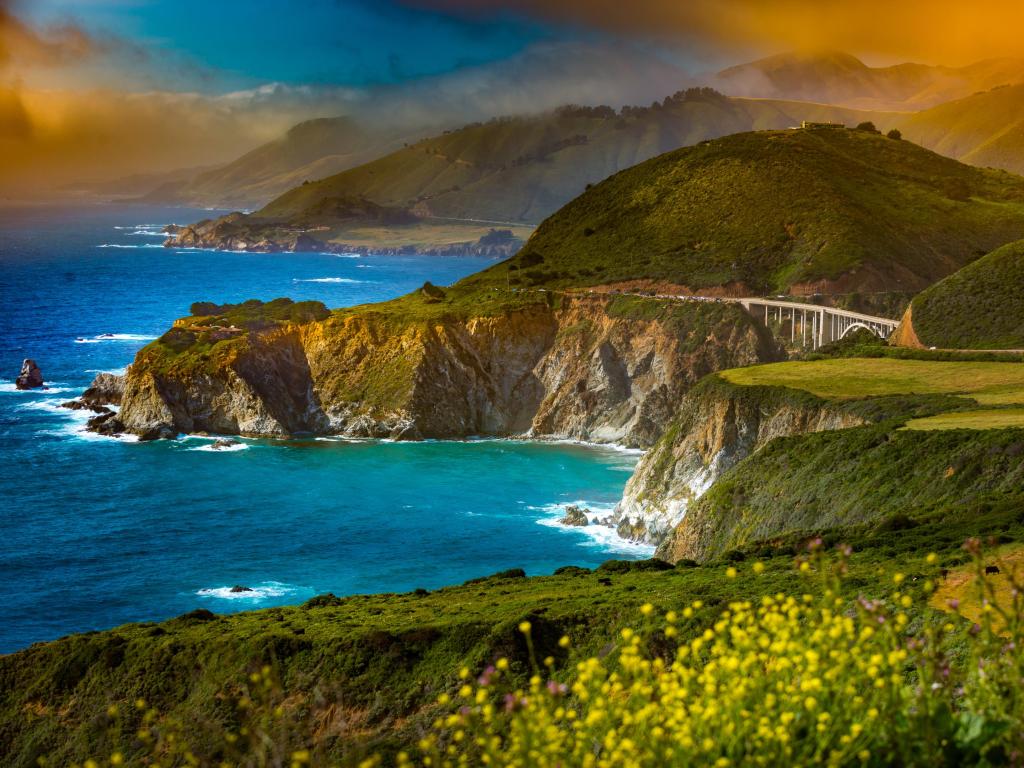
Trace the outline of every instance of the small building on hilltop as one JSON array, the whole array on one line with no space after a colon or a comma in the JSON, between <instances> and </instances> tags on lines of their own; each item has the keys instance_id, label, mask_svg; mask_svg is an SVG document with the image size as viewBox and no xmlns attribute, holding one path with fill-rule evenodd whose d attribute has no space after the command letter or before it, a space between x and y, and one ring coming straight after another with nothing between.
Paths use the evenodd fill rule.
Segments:
<instances>
[{"instance_id":1,"label":"small building on hilltop","mask_svg":"<svg viewBox=\"0 0 1024 768\"><path fill-rule=\"evenodd\" d=\"M841 129L845 128L845 123L829 122L822 122L802 121L800 127L805 130L812 129Z\"/></svg>"}]
</instances>

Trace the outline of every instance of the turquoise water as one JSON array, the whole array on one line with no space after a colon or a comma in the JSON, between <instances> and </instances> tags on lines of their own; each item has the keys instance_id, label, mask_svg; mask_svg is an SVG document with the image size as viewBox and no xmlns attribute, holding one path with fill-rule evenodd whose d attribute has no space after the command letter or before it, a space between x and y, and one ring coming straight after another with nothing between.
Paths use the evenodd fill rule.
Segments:
<instances>
[{"instance_id":1,"label":"turquoise water","mask_svg":"<svg viewBox=\"0 0 1024 768\"><path fill-rule=\"evenodd\" d=\"M200 607L222 612L300 602L315 594L400 591L437 587L516 566L538 575L565 564L595 565L611 557L648 557L651 550L622 542L608 528L566 529L554 523L566 503L583 502L595 510L610 509L619 498L637 457L629 453L585 446L502 441L399 443L342 440L246 441L234 452L211 451L208 438L141 444L85 434L82 415L57 406L82 391L97 371L122 369L146 343L197 300L232 301L287 296L340 306L395 297L429 281L446 285L493 262L483 257L343 257L319 254L235 254L160 248L159 225L197 220L216 212L113 206L0 209L0 589L0 653L73 632L170 617ZM18 393L12 384L24 357L35 357L51 387L46 392ZM240 596L227 590L237 583L254 589Z\"/></svg>"}]
</instances>

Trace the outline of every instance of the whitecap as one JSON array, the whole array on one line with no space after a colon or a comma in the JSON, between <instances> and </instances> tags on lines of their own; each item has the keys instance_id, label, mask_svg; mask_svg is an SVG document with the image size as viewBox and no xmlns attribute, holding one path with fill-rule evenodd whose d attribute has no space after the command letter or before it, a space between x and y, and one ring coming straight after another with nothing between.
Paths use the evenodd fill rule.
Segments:
<instances>
[{"instance_id":1,"label":"whitecap","mask_svg":"<svg viewBox=\"0 0 1024 768\"><path fill-rule=\"evenodd\" d=\"M596 549L609 553L622 554L640 557L652 557L656 549L653 545L629 541L619 536L615 529L604 525L596 524L598 520L606 517L614 512L615 504L599 503L578 500L573 502L556 503L539 506L527 506L528 509L542 513L542 517L537 520L538 524L581 536L580 546ZM559 522L564 515L566 508L572 505L589 510L588 526L567 526Z\"/></svg>"},{"instance_id":2,"label":"whitecap","mask_svg":"<svg viewBox=\"0 0 1024 768\"><path fill-rule=\"evenodd\" d=\"M99 248L130 249L138 249L165 248L162 244L151 243L135 244L121 244L105 243L95 246Z\"/></svg>"},{"instance_id":3,"label":"whitecap","mask_svg":"<svg viewBox=\"0 0 1024 768\"><path fill-rule=\"evenodd\" d=\"M210 444L188 449L191 451L200 451L218 453L225 453L241 451L248 449L250 446L244 443L238 443L226 446L218 447L211 442Z\"/></svg>"},{"instance_id":4,"label":"whitecap","mask_svg":"<svg viewBox=\"0 0 1024 768\"><path fill-rule=\"evenodd\" d=\"M43 388L37 388L26 390L19 390L14 382L0 382L0 392L30 395L30 394L45 395L59 394L77 391L75 387L61 386L56 382L45 383Z\"/></svg>"},{"instance_id":5,"label":"whitecap","mask_svg":"<svg viewBox=\"0 0 1024 768\"><path fill-rule=\"evenodd\" d=\"M293 282L329 283L359 284L365 282L349 278L337 277L325 277L323 278L299 279L293 279Z\"/></svg>"},{"instance_id":6,"label":"whitecap","mask_svg":"<svg viewBox=\"0 0 1024 768\"><path fill-rule=\"evenodd\" d=\"M75 343L91 343L114 342L130 342L149 341L156 340L157 336L139 334L123 333L114 333L110 334L100 334L90 338L79 337L75 339Z\"/></svg>"},{"instance_id":7,"label":"whitecap","mask_svg":"<svg viewBox=\"0 0 1024 768\"><path fill-rule=\"evenodd\" d=\"M244 600L257 601L289 595L302 591L308 591L307 589L290 585L275 581L265 581L258 585L251 587L250 591L232 592L232 586L225 586L199 589L194 593L198 596L230 600Z\"/></svg>"},{"instance_id":8,"label":"whitecap","mask_svg":"<svg viewBox=\"0 0 1024 768\"><path fill-rule=\"evenodd\" d=\"M127 366L114 369L85 369L85 373L100 374L105 373L117 376L124 376L127 372Z\"/></svg>"}]
</instances>

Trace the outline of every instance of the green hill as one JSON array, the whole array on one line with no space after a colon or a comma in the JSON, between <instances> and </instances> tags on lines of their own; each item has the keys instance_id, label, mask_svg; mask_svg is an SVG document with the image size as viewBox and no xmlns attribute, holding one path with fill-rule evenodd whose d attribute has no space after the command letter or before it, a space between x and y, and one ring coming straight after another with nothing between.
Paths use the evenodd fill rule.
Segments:
<instances>
[{"instance_id":1,"label":"green hill","mask_svg":"<svg viewBox=\"0 0 1024 768\"><path fill-rule=\"evenodd\" d=\"M1021 82L1024 78L1024 60L1007 58L985 60L962 67L953 67L906 63L882 67L870 67L854 56L840 52L803 54L790 52L727 68L716 75L714 81L716 87L731 95L804 100L857 108L906 111L923 109L1000 85Z\"/></svg>"},{"instance_id":2,"label":"green hill","mask_svg":"<svg viewBox=\"0 0 1024 768\"><path fill-rule=\"evenodd\" d=\"M358 165L400 147L405 137L397 130L371 130L347 117L308 120L295 126L280 138L254 149L231 163L158 186L139 198L141 202L169 203L208 206L250 208L258 206L287 190L308 180L321 178Z\"/></svg>"},{"instance_id":3,"label":"green hill","mask_svg":"<svg viewBox=\"0 0 1024 768\"><path fill-rule=\"evenodd\" d=\"M686 286L694 290L725 286L735 293L886 291L920 290L1024 232L1024 178L964 165L912 144L865 131L824 129L738 134L668 153L615 175L581 195L541 224L520 253L513 259L466 282L554 287L621 283L640 280Z\"/></svg>"},{"instance_id":4,"label":"green hill","mask_svg":"<svg viewBox=\"0 0 1024 768\"><path fill-rule=\"evenodd\" d=\"M690 89L647 108L627 107L617 112L610 107L566 107L539 116L499 118L426 139L368 163L317 182L292 189L257 212L256 217L275 219L292 217L322 198L343 195L364 197L381 205L414 209L420 216L532 223L540 221L592 185L621 170L665 152L704 140L741 131L788 128L805 120L855 123L870 119L882 127L895 124L897 117L804 103L727 98L709 89Z\"/></svg>"},{"instance_id":5,"label":"green hill","mask_svg":"<svg viewBox=\"0 0 1024 768\"><path fill-rule=\"evenodd\" d=\"M906 118L898 125L904 136L935 151L973 165L1002 168L1017 173L1024 173L1024 84L999 87L934 107Z\"/></svg>"},{"instance_id":6,"label":"green hill","mask_svg":"<svg viewBox=\"0 0 1024 768\"><path fill-rule=\"evenodd\" d=\"M918 340L926 346L962 349L1024 349L1024 242L1013 242L972 263L919 294L912 302L912 324Z\"/></svg>"}]
</instances>

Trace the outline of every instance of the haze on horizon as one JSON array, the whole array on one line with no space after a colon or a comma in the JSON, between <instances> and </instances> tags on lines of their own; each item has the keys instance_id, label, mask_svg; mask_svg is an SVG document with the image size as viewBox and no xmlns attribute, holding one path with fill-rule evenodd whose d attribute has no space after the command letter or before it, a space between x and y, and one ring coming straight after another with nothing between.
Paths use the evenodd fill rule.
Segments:
<instances>
[{"instance_id":1,"label":"haze on horizon","mask_svg":"<svg viewBox=\"0 0 1024 768\"><path fill-rule=\"evenodd\" d=\"M442 128L498 115L541 111L566 103L644 104L688 85L709 82L708 72L770 54L792 50L842 50L877 65L911 61L956 66L987 58L1024 56L1018 32L1024 19L1024 6L1003 0L884 3L877 0L787 0L769 5L755 0L676 2L669 0L639 0L626 6L609 0L385 0L316 0L298 8L280 0L201 2L197 0L88 0L0 0L0 198L51 196L70 183L225 163L311 117L351 115L373 124Z\"/></svg>"}]
</instances>

